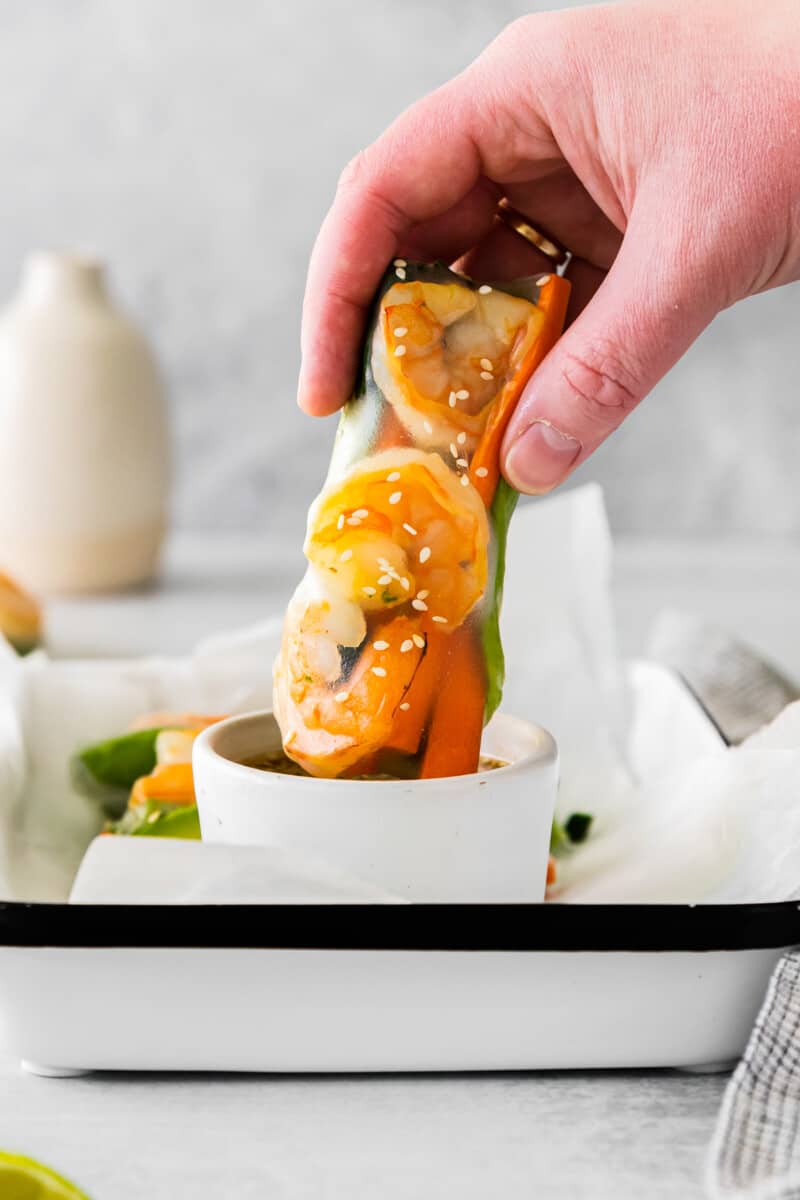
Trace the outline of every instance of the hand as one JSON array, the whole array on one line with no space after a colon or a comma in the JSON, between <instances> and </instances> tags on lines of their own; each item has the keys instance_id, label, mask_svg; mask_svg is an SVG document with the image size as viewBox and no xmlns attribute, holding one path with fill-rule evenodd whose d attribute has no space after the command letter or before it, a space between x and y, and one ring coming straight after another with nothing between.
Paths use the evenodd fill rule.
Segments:
<instances>
[{"instance_id":1,"label":"hand","mask_svg":"<svg viewBox=\"0 0 800 1200\"><path fill-rule=\"evenodd\" d=\"M345 401L352 385L368 307L386 264L395 256L452 261L473 276L498 280L548 269L548 261L492 216L501 194L574 251L572 324L527 387L505 435L504 471L511 484L526 492L546 492L591 454L662 377L721 309L750 294L800 278L800 13L794 0L649 0L639 3L528 16L510 25L466 71L401 115L385 133L347 166L311 257L304 308L299 404L313 415L331 413Z\"/></svg>"}]
</instances>

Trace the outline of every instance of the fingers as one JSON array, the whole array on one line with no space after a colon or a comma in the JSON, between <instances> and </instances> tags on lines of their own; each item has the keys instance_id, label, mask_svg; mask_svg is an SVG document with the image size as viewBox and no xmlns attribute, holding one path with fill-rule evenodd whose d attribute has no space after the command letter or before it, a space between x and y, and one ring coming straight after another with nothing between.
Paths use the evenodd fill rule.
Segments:
<instances>
[{"instance_id":1,"label":"fingers","mask_svg":"<svg viewBox=\"0 0 800 1200\"><path fill-rule=\"evenodd\" d=\"M477 280L501 281L552 272L553 262L505 224L496 223L489 234L457 263L458 268ZM571 290L567 315L567 324L571 323L589 302L604 278L606 271L580 259L573 258L568 269Z\"/></svg>"},{"instance_id":2,"label":"fingers","mask_svg":"<svg viewBox=\"0 0 800 1200\"><path fill-rule=\"evenodd\" d=\"M601 209L567 165L529 184L514 184L506 188L506 194L511 204L531 219L534 225L541 224L545 230L582 259L607 271L616 256L622 241L622 234Z\"/></svg>"},{"instance_id":3,"label":"fingers","mask_svg":"<svg viewBox=\"0 0 800 1200\"><path fill-rule=\"evenodd\" d=\"M569 276L572 286L567 317L568 326L579 315L596 291L619 250L622 235L605 215L570 169L565 166L526 183L515 183L506 187L504 193L518 210L572 251L574 257L570 265ZM554 268L552 262L505 224L495 220L488 234L464 256L457 266L477 279L496 280L510 279L528 274L548 272Z\"/></svg>"},{"instance_id":4,"label":"fingers","mask_svg":"<svg viewBox=\"0 0 800 1200\"><path fill-rule=\"evenodd\" d=\"M414 105L372 146L356 158L344 172L333 205L322 226L311 258L304 304L301 343L303 356L298 401L305 410L316 415L332 412L346 400L356 372L357 358L367 313L382 274L410 230L420 223L433 221L453 209L468 231L480 219L488 200L482 192L473 193L481 172L480 153L470 134L471 98L458 78ZM466 208L456 209L467 197Z\"/></svg>"},{"instance_id":5,"label":"fingers","mask_svg":"<svg viewBox=\"0 0 800 1200\"><path fill-rule=\"evenodd\" d=\"M399 242L398 253L408 258L424 261L438 260L448 263L455 261L484 238L494 225L494 216L501 189L484 178L480 178L471 190L454 206L440 216L414 226Z\"/></svg>"},{"instance_id":6,"label":"fingers","mask_svg":"<svg viewBox=\"0 0 800 1200\"><path fill-rule=\"evenodd\" d=\"M543 493L556 486L615 430L713 318L719 307L705 283L704 273L690 269L678 238L671 249L664 241L665 221L637 224L632 220L619 254L595 296L543 362L528 385L511 420L504 442L504 475L513 486L526 493Z\"/></svg>"}]
</instances>

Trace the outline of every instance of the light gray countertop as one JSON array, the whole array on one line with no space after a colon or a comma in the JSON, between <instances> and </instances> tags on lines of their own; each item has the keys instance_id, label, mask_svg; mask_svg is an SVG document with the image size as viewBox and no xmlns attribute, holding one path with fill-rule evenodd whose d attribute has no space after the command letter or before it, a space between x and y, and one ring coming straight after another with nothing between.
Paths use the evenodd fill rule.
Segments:
<instances>
[{"instance_id":1,"label":"light gray countertop","mask_svg":"<svg viewBox=\"0 0 800 1200\"><path fill-rule=\"evenodd\" d=\"M437 1200L680 1200L701 1197L702 1162L725 1081L718 1076L696 1077L667 1073L556 1073L477 1076L328 1077L97 1075L65 1081L22 1076L15 1064L0 1059L2 1143L48 1161L83 1185L95 1200Z\"/></svg>"},{"instance_id":2,"label":"light gray countertop","mask_svg":"<svg viewBox=\"0 0 800 1200\"><path fill-rule=\"evenodd\" d=\"M0 1057L0 1145L44 1159L86 1187L95 1200L247 1200L254 1198L384 1200L557 1197L561 1200L691 1200L702 1195L702 1165L726 1078L657 1072L374 1077L95 1076L63 1081L27 1077L11 1059ZM270 574L262 548L249 541L179 538L170 546L161 583L151 590L106 600L58 601L50 610L50 645L56 654L183 652L204 635L273 613L288 593L297 570ZM622 542L618 549L615 587L622 648L627 654L639 652L656 611L669 604L705 615L748 639L800 676L795 597L800 589L800 550L783 544Z\"/></svg>"}]
</instances>

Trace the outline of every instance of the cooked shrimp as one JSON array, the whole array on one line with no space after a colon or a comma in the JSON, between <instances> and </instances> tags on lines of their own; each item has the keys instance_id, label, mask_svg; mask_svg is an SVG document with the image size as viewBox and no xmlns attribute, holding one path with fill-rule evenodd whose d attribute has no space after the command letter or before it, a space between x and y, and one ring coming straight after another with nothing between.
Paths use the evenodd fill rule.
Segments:
<instances>
[{"instance_id":1,"label":"cooked shrimp","mask_svg":"<svg viewBox=\"0 0 800 1200\"><path fill-rule=\"evenodd\" d=\"M295 595L287 618L280 655L275 668L275 714L282 732L284 751L311 774L330 778L351 770L385 743L425 650L425 637L419 633L419 621L399 614L380 624L380 637L373 633L360 647L341 646L330 632L330 605L326 602Z\"/></svg>"},{"instance_id":2,"label":"cooked shrimp","mask_svg":"<svg viewBox=\"0 0 800 1200\"><path fill-rule=\"evenodd\" d=\"M361 606L366 613L379 613L405 605L421 615L423 629L439 626L457 627L483 595L488 575L489 524L484 505L472 486L462 486L458 475L447 468L438 455L411 449L385 451L366 459L337 482L328 485L310 510L305 553L335 594Z\"/></svg>"},{"instance_id":3,"label":"cooked shrimp","mask_svg":"<svg viewBox=\"0 0 800 1200\"><path fill-rule=\"evenodd\" d=\"M306 548L310 568L288 609L281 651L275 669L274 705L286 753L312 774L332 777L355 768L359 762L389 743L390 735L426 650L429 638L455 630L484 595L488 572L489 525L484 506L472 486L464 487L437 455L409 449L376 454L327 486L310 510Z\"/></svg>"},{"instance_id":4,"label":"cooked shrimp","mask_svg":"<svg viewBox=\"0 0 800 1200\"><path fill-rule=\"evenodd\" d=\"M486 423L494 399L515 372L538 335L543 319L542 310L527 300L491 289L487 294L466 285L413 282L393 284L382 297L380 319L376 325L372 348L372 368L379 388L417 444L440 449L463 433L461 444L467 457L474 449Z\"/></svg>"}]
</instances>

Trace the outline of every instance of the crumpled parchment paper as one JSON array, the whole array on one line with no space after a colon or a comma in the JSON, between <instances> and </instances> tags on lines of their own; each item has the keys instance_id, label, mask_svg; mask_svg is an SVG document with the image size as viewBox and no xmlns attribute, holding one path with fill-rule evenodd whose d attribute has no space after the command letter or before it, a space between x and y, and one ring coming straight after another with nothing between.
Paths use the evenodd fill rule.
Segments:
<instances>
[{"instance_id":1,"label":"crumpled parchment paper","mask_svg":"<svg viewBox=\"0 0 800 1200\"><path fill-rule=\"evenodd\" d=\"M734 902L800 897L800 704L790 705L771 726L730 750L673 672L653 664L623 664L617 652L611 597L612 546L600 490L592 485L546 499L522 504L511 526L503 621L508 675L503 710L541 723L555 735L561 754L560 816L581 810L595 815L589 842L559 861L559 882L552 897L567 902ZM70 789L68 762L76 747L120 733L137 715L152 709L239 712L270 706L271 666L280 636L281 616L256 626L205 640L190 657L108 661L50 661L43 652L21 660L0 644L0 895L7 898L66 899L84 852L102 823L95 807ZM186 902L197 882L173 890L164 902ZM341 899L346 891L332 862L324 867L337 882L330 899ZM224 902L236 897L227 873ZM307 884L314 871L297 866ZM363 895L359 881L352 881L353 895Z\"/></svg>"}]
</instances>

